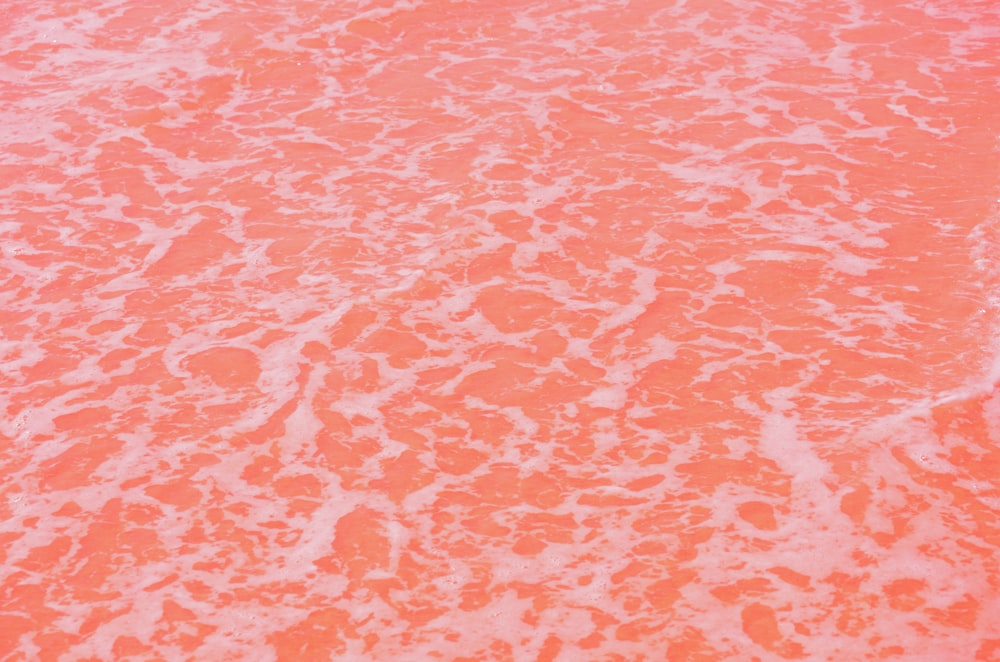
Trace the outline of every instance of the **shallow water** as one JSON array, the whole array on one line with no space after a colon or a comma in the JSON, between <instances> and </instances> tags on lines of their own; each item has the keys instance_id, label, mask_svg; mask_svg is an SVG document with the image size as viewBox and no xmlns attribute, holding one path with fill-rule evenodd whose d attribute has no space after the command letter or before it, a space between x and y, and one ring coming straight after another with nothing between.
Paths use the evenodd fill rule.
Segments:
<instances>
[{"instance_id":1,"label":"shallow water","mask_svg":"<svg viewBox=\"0 0 1000 662\"><path fill-rule=\"evenodd\" d=\"M9 660L197 659L202 660L989 660L1000 659L1000 351L1000 158L1000 11L989 2L548 2L181 2L13 0L0 17L0 280L0 442L2 449L0 652Z\"/></svg>"}]
</instances>

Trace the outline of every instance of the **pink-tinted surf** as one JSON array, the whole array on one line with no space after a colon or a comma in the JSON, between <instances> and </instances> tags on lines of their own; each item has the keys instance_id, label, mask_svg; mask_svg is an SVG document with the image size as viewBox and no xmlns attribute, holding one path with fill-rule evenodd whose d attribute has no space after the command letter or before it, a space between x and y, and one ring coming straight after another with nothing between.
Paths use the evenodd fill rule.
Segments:
<instances>
[{"instance_id":1,"label":"pink-tinted surf","mask_svg":"<svg viewBox=\"0 0 1000 662\"><path fill-rule=\"evenodd\" d=\"M356 660L427 661L1000 660L1000 278L1000 6L990 0L698 0L565 2L236 0L7 0L0 12L0 651L2 660Z\"/></svg>"}]
</instances>

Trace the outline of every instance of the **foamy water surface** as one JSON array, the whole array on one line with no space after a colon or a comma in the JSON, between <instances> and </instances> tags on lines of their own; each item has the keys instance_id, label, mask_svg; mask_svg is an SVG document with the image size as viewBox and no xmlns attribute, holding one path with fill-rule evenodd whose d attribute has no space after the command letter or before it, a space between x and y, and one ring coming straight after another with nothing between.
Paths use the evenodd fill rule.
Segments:
<instances>
[{"instance_id":1,"label":"foamy water surface","mask_svg":"<svg viewBox=\"0 0 1000 662\"><path fill-rule=\"evenodd\" d=\"M1000 660L1000 280L996 263L1000 250L1000 9L990 0L655 2L233 1L7 0L0 16L0 486L0 656L5 660L929 660Z\"/></svg>"}]
</instances>

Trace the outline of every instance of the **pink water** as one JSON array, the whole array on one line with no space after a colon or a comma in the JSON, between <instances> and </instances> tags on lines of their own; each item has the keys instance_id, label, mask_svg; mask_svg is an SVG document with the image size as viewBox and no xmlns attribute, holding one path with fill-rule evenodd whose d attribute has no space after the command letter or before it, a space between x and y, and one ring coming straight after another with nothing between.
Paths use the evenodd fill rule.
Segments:
<instances>
[{"instance_id":1,"label":"pink water","mask_svg":"<svg viewBox=\"0 0 1000 662\"><path fill-rule=\"evenodd\" d=\"M1000 660L1000 282L1000 9L992 1L778 0L571 3L234 1L9 0L0 11L0 490L0 658L7 660L929 660Z\"/></svg>"}]
</instances>

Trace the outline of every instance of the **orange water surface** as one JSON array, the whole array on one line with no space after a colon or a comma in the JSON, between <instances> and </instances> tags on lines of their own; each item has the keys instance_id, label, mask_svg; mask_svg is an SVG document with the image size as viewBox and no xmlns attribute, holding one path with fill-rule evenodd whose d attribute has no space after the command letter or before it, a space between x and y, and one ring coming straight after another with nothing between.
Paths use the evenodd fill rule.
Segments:
<instances>
[{"instance_id":1,"label":"orange water surface","mask_svg":"<svg viewBox=\"0 0 1000 662\"><path fill-rule=\"evenodd\" d=\"M1000 6L993 0L617 0L526 2L423 0L4 0L0 20L0 653L2 661L192 660L431 661L1000 660L1000 204Z\"/></svg>"}]
</instances>

